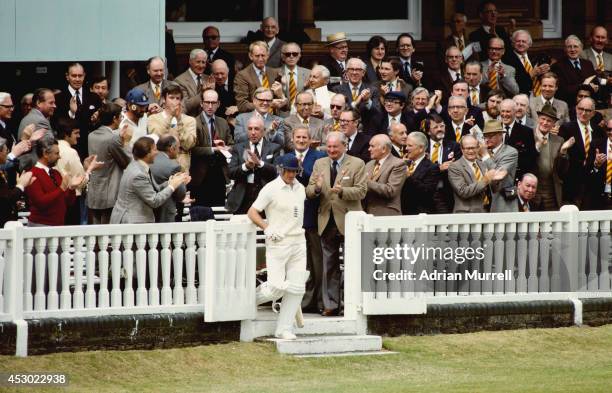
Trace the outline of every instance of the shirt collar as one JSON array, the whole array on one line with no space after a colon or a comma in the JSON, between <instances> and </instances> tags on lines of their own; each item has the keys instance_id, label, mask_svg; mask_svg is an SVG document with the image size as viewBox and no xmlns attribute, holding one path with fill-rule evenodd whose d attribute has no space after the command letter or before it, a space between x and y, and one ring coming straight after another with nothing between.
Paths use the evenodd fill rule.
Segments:
<instances>
[{"instance_id":1,"label":"shirt collar","mask_svg":"<svg viewBox=\"0 0 612 393\"><path fill-rule=\"evenodd\" d=\"M188 71L191 76L193 80L197 82L197 79L198 75L194 73L192 69L190 68L188 68ZM203 81L202 82L203 84Z\"/></svg>"},{"instance_id":2,"label":"shirt collar","mask_svg":"<svg viewBox=\"0 0 612 393\"><path fill-rule=\"evenodd\" d=\"M340 167L346 155L346 153L345 153L337 160L336 160L338 164L338 167ZM332 159L331 158L332 164L333 165L334 160Z\"/></svg>"},{"instance_id":3,"label":"shirt collar","mask_svg":"<svg viewBox=\"0 0 612 393\"><path fill-rule=\"evenodd\" d=\"M264 66L263 70L261 70L254 65L256 64L252 64L252 66L257 76L259 77L261 74L266 72L266 67Z\"/></svg>"},{"instance_id":4,"label":"shirt collar","mask_svg":"<svg viewBox=\"0 0 612 393\"><path fill-rule=\"evenodd\" d=\"M6 128L6 123L0 119L0 126L1 124L3 128Z\"/></svg>"},{"instance_id":5,"label":"shirt collar","mask_svg":"<svg viewBox=\"0 0 612 393\"><path fill-rule=\"evenodd\" d=\"M307 149L300 153L296 150L295 152L297 158L298 154L301 154L303 158L308 154L309 150L309 148L307 148Z\"/></svg>"},{"instance_id":6,"label":"shirt collar","mask_svg":"<svg viewBox=\"0 0 612 393\"><path fill-rule=\"evenodd\" d=\"M150 168L149 164L148 164L143 160L139 160L141 159L137 160L138 162L139 163L144 167L147 172L149 172Z\"/></svg>"},{"instance_id":7,"label":"shirt collar","mask_svg":"<svg viewBox=\"0 0 612 393\"><path fill-rule=\"evenodd\" d=\"M542 102L543 103L545 104L547 100L542 96L544 95L540 95ZM554 97L551 98L547 101L550 101L551 105L553 105L554 99Z\"/></svg>"},{"instance_id":8,"label":"shirt collar","mask_svg":"<svg viewBox=\"0 0 612 393\"><path fill-rule=\"evenodd\" d=\"M504 145L503 141L501 144L496 147L492 149L492 151L494 155L497 154L497 153Z\"/></svg>"},{"instance_id":9,"label":"shirt collar","mask_svg":"<svg viewBox=\"0 0 612 393\"><path fill-rule=\"evenodd\" d=\"M43 164L39 161L37 161L35 165L35 167L42 169L48 174L49 174L50 168Z\"/></svg>"},{"instance_id":10,"label":"shirt collar","mask_svg":"<svg viewBox=\"0 0 612 393\"><path fill-rule=\"evenodd\" d=\"M297 112L296 115L299 120L302 125L305 119L301 117ZM308 118L308 122L310 123L310 121Z\"/></svg>"},{"instance_id":11,"label":"shirt collar","mask_svg":"<svg viewBox=\"0 0 612 393\"><path fill-rule=\"evenodd\" d=\"M418 166L423 159L425 158L425 154L422 155L422 156L413 161L415 169L417 166L418 168Z\"/></svg>"},{"instance_id":12,"label":"shirt collar","mask_svg":"<svg viewBox=\"0 0 612 393\"><path fill-rule=\"evenodd\" d=\"M71 87L73 86L68 85L68 89L71 95L74 96L77 90ZM79 90L79 95L81 98L82 100L83 95L83 91L82 86Z\"/></svg>"},{"instance_id":13,"label":"shirt collar","mask_svg":"<svg viewBox=\"0 0 612 393\"><path fill-rule=\"evenodd\" d=\"M390 153L386 155L385 156L378 160L379 165L382 167L382 166L385 161L389 156L392 153Z\"/></svg>"},{"instance_id":14,"label":"shirt collar","mask_svg":"<svg viewBox=\"0 0 612 393\"><path fill-rule=\"evenodd\" d=\"M592 46L591 48L590 48L593 53L595 56L596 58L599 54L600 55L603 57L603 51L600 53L596 51Z\"/></svg>"},{"instance_id":15,"label":"shirt collar","mask_svg":"<svg viewBox=\"0 0 612 393\"><path fill-rule=\"evenodd\" d=\"M208 126L209 123L212 118L214 122L215 117L214 115L214 113L212 117L209 117L203 110L202 112L202 116Z\"/></svg>"},{"instance_id":16,"label":"shirt collar","mask_svg":"<svg viewBox=\"0 0 612 393\"><path fill-rule=\"evenodd\" d=\"M491 29L491 26L486 25L482 25L484 31L488 33L490 33Z\"/></svg>"}]
</instances>

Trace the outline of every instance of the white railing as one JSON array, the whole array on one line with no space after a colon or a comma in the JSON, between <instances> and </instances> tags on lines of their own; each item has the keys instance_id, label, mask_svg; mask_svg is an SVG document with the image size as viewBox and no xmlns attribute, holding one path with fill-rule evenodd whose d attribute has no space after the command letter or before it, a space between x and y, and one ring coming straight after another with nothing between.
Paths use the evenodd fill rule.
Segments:
<instances>
[{"instance_id":1,"label":"white railing","mask_svg":"<svg viewBox=\"0 0 612 393\"><path fill-rule=\"evenodd\" d=\"M0 320L30 319L128 314L190 312L204 312L206 321L250 319L255 311L254 289L256 230L249 222L210 222L156 224L47 227L24 228L18 223L8 223L6 229L0 230L0 285Z\"/></svg>"},{"instance_id":2,"label":"white railing","mask_svg":"<svg viewBox=\"0 0 612 393\"><path fill-rule=\"evenodd\" d=\"M580 212L573 206L566 206L558 212L429 215L386 217L375 217L362 212L350 214L347 219L346 236L347 260L345 264L347 305L366 314L400 314L425 313L427 303L542 299L565 298L572 296L612 296L610 270L612 263L610 228L612 217L612 211ZM416 248L423 244L440 249L463 247L483 250L484 258L467 258L461 265L437 255L422 259L413 264L410 260L394 256L377 265L372 264L374 248L398 246ZM444 279L422 280L417 279L423 271L456 273L463 278L457 281ZM378 269L390 273L416 273L414 280L380 280L380 274L375 279L372 274ZM484 273L506 273L512 279L481 280L471 275L467 280L465 272L475 270Z\"/></svg>"}]
</instances>

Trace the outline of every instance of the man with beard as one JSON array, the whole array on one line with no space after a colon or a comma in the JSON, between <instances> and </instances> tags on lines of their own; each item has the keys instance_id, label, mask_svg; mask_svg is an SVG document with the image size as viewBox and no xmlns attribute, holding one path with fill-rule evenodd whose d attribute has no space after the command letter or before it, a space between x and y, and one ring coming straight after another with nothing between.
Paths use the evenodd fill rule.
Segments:
<instances>
[{"instance_id":1,"label":"man with beard","mask_svg":"<svg viewBox=\"0 0 612 393\"><path fill-rule=\"evenodd\" d=\"M440 179L437 185L435 193L433 195L434 213L445 214L452 212L453 204L454 203L452 189L448 180L448 168L452 162L460 158L462 153L459 144L455 140L445 139L445 124L443 119L437 114L430 114L427 119L426 124L426 128L429 139L428 157L433 163L438 165L440 173Z\"/></svg>"},{"instance_id":2,"label":"man with beard","mask_svg":"<svg viewBox=\"0 0 612 393\"><path fill-rule=\"evenodd\" d=\"M141 89L135 88L126 93L126 110L123 115L119 128L125 133L126 132L132 136L130 141L128 150L132 150L133 143L141 137L147 135L147 123L146 118L143 118L147 112L149 103L149 99Z\"/></svg>"}]
</instances>

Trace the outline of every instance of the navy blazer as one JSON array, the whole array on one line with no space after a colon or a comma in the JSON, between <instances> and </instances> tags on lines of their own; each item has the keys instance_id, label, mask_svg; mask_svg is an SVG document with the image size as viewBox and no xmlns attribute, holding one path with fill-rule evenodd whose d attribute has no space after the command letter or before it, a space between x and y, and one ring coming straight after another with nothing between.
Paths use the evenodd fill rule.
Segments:
<instances>
[{"instance_id":1,"label":"navy blazer","mask_svg":"<svg viewBox=\"0 0 612 393\"><path fill-rule=\"evenodd\" d=\"M298 181L305 187L308 185L313 169L315 161L328 155L324 152L313 149L308 149L307 153L302 162L302 173L297 176ZM318 229L318 210L320 202L319 197L317 197L312 199L306 198L304 206L304 218L303 229ZM286 156L291 156L295 157L295 152L286 153Z\"/></svg>"},{"instance_id":2,"label":"navy blazer","mask_svg":"<svg viewBox=\"0 0 612 393\"><path fill-rule=\"evenodd\" d=\"M511 128L510 137L505 137L505 143L515 148L518 152L518 165L516 173L516 178L520 179L525 172L533 173L536 169L538 153L535 147L535 141L533 129L515 122L512 129Z\"/></svg>"},{"instance_id":3,"label":"navy blazer","mask_svg":"<svg viewBox=\"0 0 612 393\"><path fill-rule=\"evenodd\" d=\"M371 95L372 104L371 108L373 109L379 106L379 96L378 89L373 85L367 84L364 79L361 84L359 90L359 94L366 88L370 89ZM353 101L352 98L352 92L349 83L343 83L335 87L334 92L341 94L345 96L347 105L350 107ZM361 112L366 110L366 103L362 102L359 106L358 110Z\"/></svg>"},{"instance_id":4,"label":"navy blazer","mask_svg":"<svg viewBox=\"0 0 612 393\"><path fill-rule=\"evenodd\" d=\"M433 195L438 185L440 179L440 171L438 165L433 163L426 156L415 169L413 174L407 177L402 189L401 195L402 215L425 213L433 213Z\"/></svg>"},{"instance_id":5,"label":"navy blazer","mask_svg":"<svg viewBox=\"0 0 612 393\"><path fill-rule=\"evenodd\" d=\"M370 136L362 132L357 132L355 138L350 149L347 150L347 154L352 156L357 157L364 161L366 164L370 159L370 155L368 150L369 146L369 142L371 138Z\"/></svg>"},{"instance_id":6,"label":"navy blazer","mask_svg":"<svg viewBox=\"0 0 612 393\"><path fill-rule=\"evenodd\" d=\"M364 132L371 136L378 134L388 134L389 128L389 118L388 114L384 108L377 108L371 116L364 120L363 129ZM400 114L399 122L405 125L409 133L410 131L408 117L407 112L405 111Z\"/></svg>"},{"instance_id":7,"label":"navy blazer","mask_svg":"<svg viewBox=\"0 0 612 393\"><path fill-rule=\"evenodd\" d=\"M504 63L511 66L515 68L515 79L519 87L519 93L529 95L531 91L532 87L532 79L525 69L522 61L512 49L506 50L506 54L503 59ZM534 65L533 58L531 58L532 66Z\"/></svg>"}]
</instances>

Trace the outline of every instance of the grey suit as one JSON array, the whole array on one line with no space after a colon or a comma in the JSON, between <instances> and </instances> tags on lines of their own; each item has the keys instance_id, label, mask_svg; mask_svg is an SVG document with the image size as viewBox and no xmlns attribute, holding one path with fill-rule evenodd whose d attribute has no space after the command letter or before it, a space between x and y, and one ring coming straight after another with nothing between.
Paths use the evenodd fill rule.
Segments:
<instances>
[{"instance_id":1,"label":"grey suit","mask_svg":"<svg viewBox=\"0 0 612 393\"><path fill-rule=\"evenodd\" d=\"M281 49L285 42L281 40L277 37L273 45L269 49L269 53L268 60L266 64L269 67L279 68L282 65L281 60Z\"/></svg>"},{"instance_id":2,"label":"grey suit","mask_svg":"<svg viewBox=\"0 0 612 393\"><path fill-rule=\"evenodd\" d=\"M165 184L160 187L154 181L148 170L142 162L136 160L131 162L125 170L121 180L117 202L114 207L111 215L110 224L129 223L155 223L155 218L154 209L160 207L172 196L173 190Z\"/></svg>"},{"instance_id":3,"label":"grey suit","mask_svg":"<svg viewBox=\"0 0 612 393\"><path fill-rule=\"evenodd\" d=\"M284 123L282 118L278 116L270 114L266 114L264 121L264 127L266 131L264 134L265 139L281 146L284 146ZM254 115L256 111L253 111L239 114L236 118L234 132L234 141L236 144L243 143L248 141L247 132L247 124L250 118ZM274 120L278 121L279 125L276 131L272 135L270 126Z\"/></svg>"},{"instance_id":4,"label":"grey suit","mask_svg":"<svg viewBox=\"0 0 612 393\"><path fill-rule=\"evenodd\" d=\"M560 125L564 123L570 121L569 116L569 111L568 106L566 102L556 98L554 98L551 103L556 110L558 116L560 120L556 123ZM537 112L543 108L544 104L543 97L541 96L535 97L531 95L529 102L529 114L533 120L538 118Z\"/></svg>"},{"instance_id":5,"label":"grey suit","mask_svg":"<svg viewBox=\"0 0 612 393\"><path fill-rule=\"evenodd\" d=\"M495 169L503 169L507 171L506 177L499 181L492 184L492 191L491 212L511 212L516 211L516 200L506 200L503 195L503 190L508 189L514 186L514 182L518 160L518 151L510 145L502 144L498 151L488 161L493 160Z\"/></svg>"},{"instance_id":6,"label":"grey suit","mask_svg":"<svg viewBox=\"0 0 612 393\"><path fill-rule=\"evenodd\" d=\"M292 72L294 72L294 77L296 84L296 90L297 94L304 91L304 89L307 84L310 74L310 70L296 65L296 69ZM279 71L281 75L285 76L287 80L283 87L284 94L287 99L290 99L290 93L289 89L290 85L289 76L289 72L290 72L286 66L282 66ZM282 108L279 114L282 117L286 117L290 115L291 108L288 104L286 107Z\"/></svg>"},{"instance_id":7,"label":"grey suit","mask_svg":"<svg viewBox=\"0 0 612 393\"><path fill-rule=\"evenodd\" d=\"M47 135L55 137L55 134L51 128L50 121L36 108L32 108L28 113L21 121L18 128L18 140L21 140L23 129L31 124L35 124L35 130L43 128L48 130ZM26 171L32 168L38 160L34 147L30 151L23 154L18 158L20 171Z\"/></svg>"},{"instance_id":8,"label":"grey suit","mask_svg":"<svg viewBox=\"0 0 612 393\"><path fill-rule=\"evenodd\" d=\"M507 65L500 61L500 63L503 67L504 71L504 77L498 80L498 85L509 97L513 97L515 95L519 93L519 87L516 81L515 76L515 71L514 67ZM490 64L490 60L488 59L485 61L481 62L483 69L483 79L482 83L488 85L489 81L488 68Z\"/></svg>"},{"instance_id":9,"label":"grey suit","mask_svg":"<svg viewBox=\"0 0 612 393\"><path fill-rule=\"evenodd\" d=\"M169 81L165 79L163 79L161 83L160 98L160 100L156 99L154 92L151 86L151 82L152 81L148 80L144 83L137 86L135 87L142 89L145 93L145 95L149 98L149 102L151 103L155 103L159 105L161 101L161 95L164 88L168 85Z\"/></svg>"},{"instance_id":10,"label":"grey suit","mask_svg":"<svg viewBox=\"0 0 612 393\"><path fill-rule=\"evenodd\" d=\"M595 69L597 69L597 63L598 65L597 59L595 55L591 49L591 47L584 49L580 55L581 58L591 61ZM612 71L612 54L607 52L603 51L602 54L604 65L604 69L608 71Z\"/></svg>"},{"instance_id":11,"label":"grey suit","mask_svg":"<svg viewBox=\"0 0 612 393\"><path fill-rule=\"evenodd\" d=\"M166 153L160 151L155 158L154 162L150 167L153 178L157 184L162 184L168 181L171 176L181 171L181 165L175 160L170 159ZM186 192L186 187L183 183L180 187L175 190L171 198L168 198L165 203L156 210L156 222L175 222L177 211L177 202L181 202L185 198Z\"/></svg>"},{"instance_id":12,"label":"grey suit","mask_svg":"<svg viewBox=\"0 0 612 393\"><path fill-rule=\"evenodd\" d=\"M304 126L303 122L300 120L296 114L292 115L284 119L284 137L285 141L284 148L285 152L293 151L294 147L292 139L293 135L293 130L298 127ZM313 117L309 117L308 122L308 126L310 138L314 140L322 141L324 124L323 120Z\"/></svg>"},{"instance_id":13,"label":"grey suit","mask_svg":"<svg viewBox=\"0 0 612 393\"><path fill-rule=\"evenodd\" d=\"M187 70L175 78L174 82L180 86L183 93L183 107L186 114L195 118L201 111L201 90L199 90L196 83L188 69ZM204 84L206 75L202 74L202 85Z\"/></svg>"},{"instance_id":14,"label":"grey suit","mask_svg":"<svg viewBox=\"0 0 612 393\"><path fill-rule=\"evenodd\" d=\"M463 155L459 160L452 162L448 169L448 178L454 193L454 213L474 213L487 212L484 208L483 201L489 187L482 178L477 183L471 164ZM493 160L490 159L485 161L475 160L483 177L486 171L493 168L495 164Z\"/></svg>"},{"instance_id":15,"label":"grey suit","mask_svg":"<svg viewBox=\"0 0 612 393\"><path fill-rule=\"evenodd\" d=\"M128 165L131 159L130 155L121 142L119 135L115 133L108 127L103 126L91 132L88 136L88 155L97 155L97 161L105 162L103 166L90 174L90 179L88 184L87 205L90 209L99 210L112 209L116 202L123 171ZM93 212L93 224L103 224L108 223L110 212L105 215L107 217L105 220L98 222L102 215Z\"/></svg>"}]
</instances>

